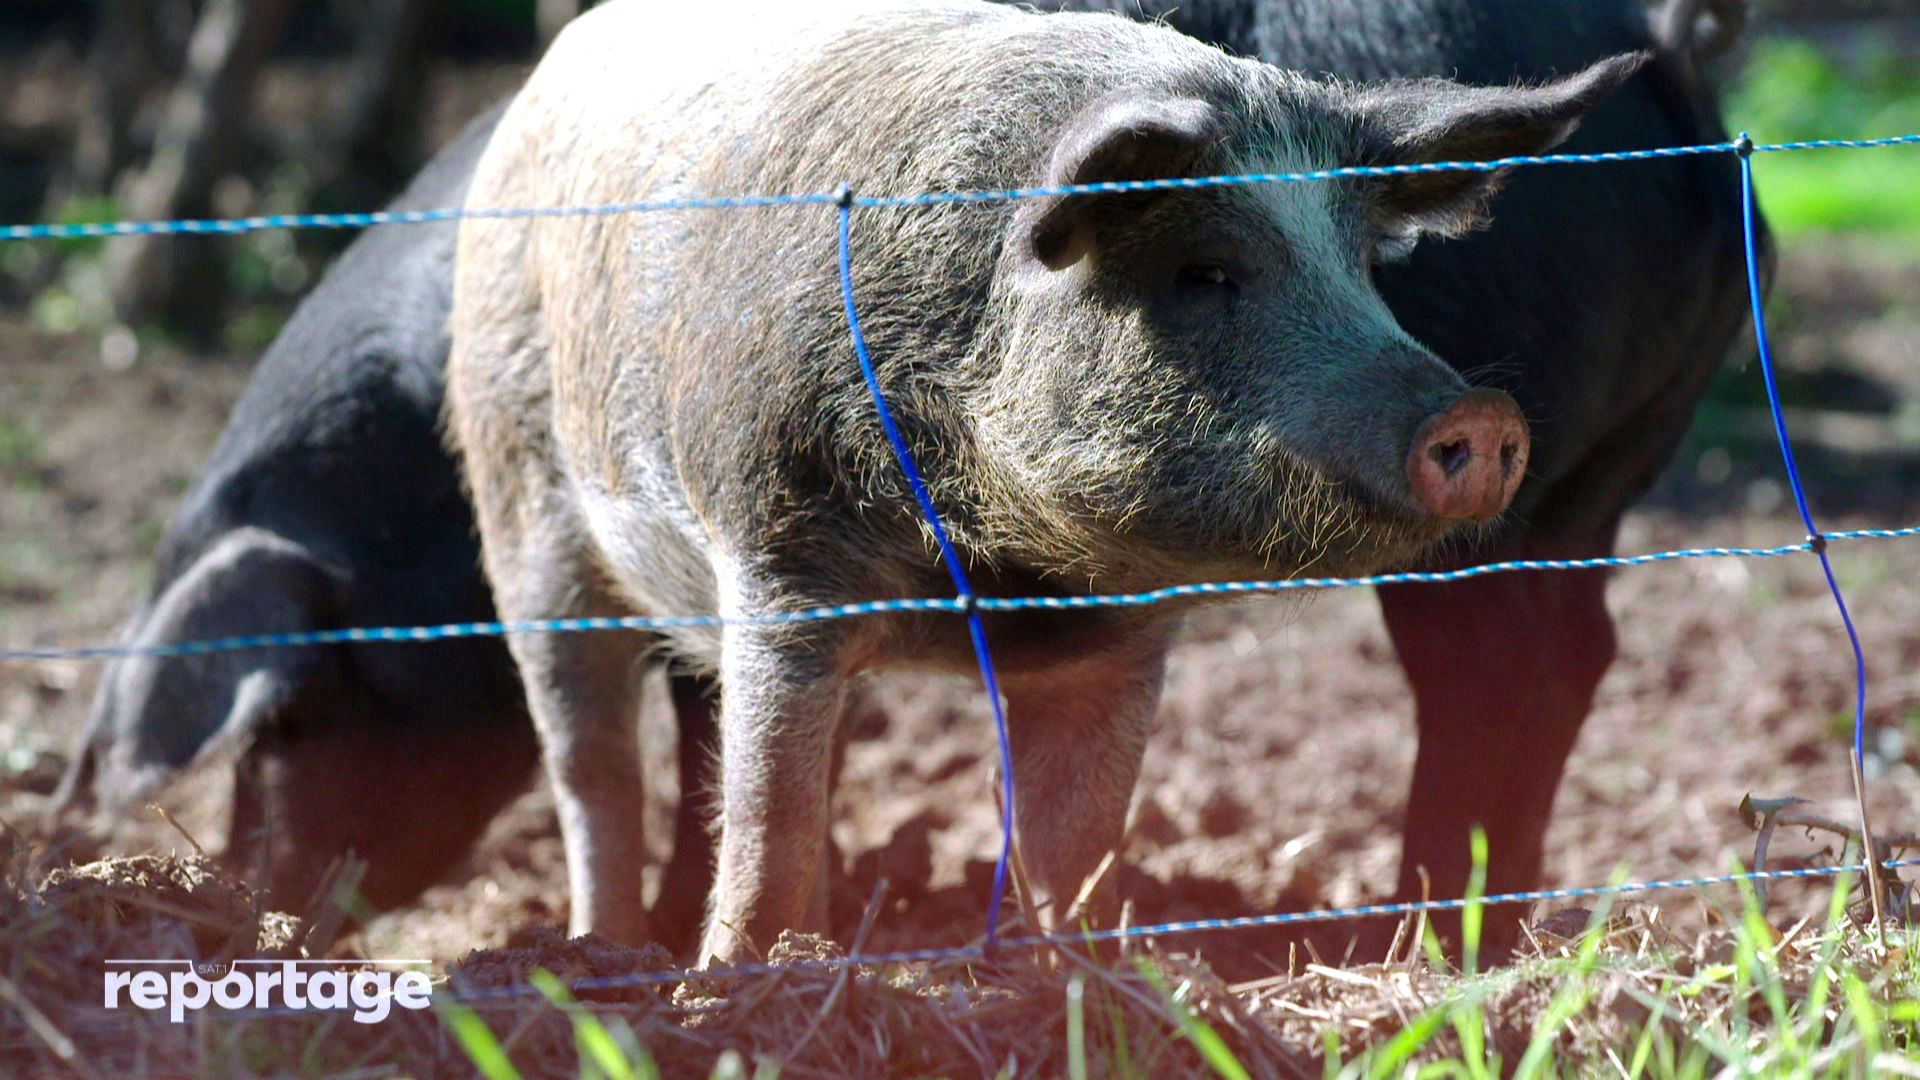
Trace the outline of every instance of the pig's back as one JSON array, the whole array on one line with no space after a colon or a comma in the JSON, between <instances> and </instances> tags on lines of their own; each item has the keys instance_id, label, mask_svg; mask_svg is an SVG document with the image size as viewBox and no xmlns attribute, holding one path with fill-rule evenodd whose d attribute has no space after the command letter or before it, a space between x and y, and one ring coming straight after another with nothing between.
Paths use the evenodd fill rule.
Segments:
<instances>
[{"instance_id":1,"label":"pig's back","mask_svg":"<svg viewBox=\"0 0 1920 1080\"><path fill-rule=\"evenodd\" d=\"M419 589L425 597L459 596L462 609L384 613L411 619L470 617L462 612L487 606L472 565L471 523L450 457L438 437L456 232L451 223L383 227L363 233L329 269L261 359L200 475L182 502L160 552L155 589L162 589L231 529L249 525L272 529L359 576L381 574L427 552L430 564L455 568L459 587ZM407 212L458 205L501 109L495 107L476 120L387 209ZM369 589L370 602L389 590Z\"/></svg>"}]
</instances>

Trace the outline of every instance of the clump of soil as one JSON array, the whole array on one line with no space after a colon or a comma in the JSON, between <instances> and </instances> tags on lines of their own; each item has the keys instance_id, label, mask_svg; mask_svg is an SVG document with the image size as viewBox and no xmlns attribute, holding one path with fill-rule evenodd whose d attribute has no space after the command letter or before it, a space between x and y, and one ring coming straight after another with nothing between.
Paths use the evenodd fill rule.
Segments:
<instances>
[{"instance_id":1,"label":"clump of soil","mask_svg":"<svg viewBox=\"0 0 1920 1080\"><path fill-rule=\"evenodd\" d=\"M524 989L536 971L547 971L569 984L582 980L610 980L641 973L660 973L674 970L674 956L655 943L633 948L590 934L570 939L557 928L545 925L533 925L514 931L502 947L474 950L448 967L449 982L455 992L485 996L483 990ZM628 1000L647 993L647 984L635 983L633 990L597 991L582 996L595 1000ZM671 993L671 983L651 984Z\"/></svg>"},{"instance_id":2,"label":"clump of soil","mask_svg":"<svg viewBox=\"0 0 1920 1080\"><path fill-rule=\"evenodd\" d=\"M264 909L253 891L203 854L141 854L57 867L41 874L42 855L17 832L0 825L0 999L0 1072L31 1062L36 1068L95 1066L138 1048L139 1042L115 1039L130 1014L109 1012L100 1007L105 975L115 960L184 960L221 966L237 959L304 957L309 928L299 917ZM90 1025L102 1028L83 1054L71 1033Z\"/></svg>"},{"instance_id":3,"label":"clump of soil","mask_svg":"<svg viewBox=\"0 0 1920 1080\"><path fill-rule=\"evenodd\" d=\"M1205 1069L1166 1004L1164 986L1182 986L1188 1013L1220 1027L1234 1051L1259 1074L1296 1071L1304 1059L1260 1028L1219 981L1191 961L1158 957L1151 966L1024 953L886 968L847 965L841 947L825 938L788 934L768 953L768 962L788 969L768 974L620 983L635 975L673 972L672 957L656 946L632 948L537 926L515 932L501 948L476 950L450 966L439 999L478 1016L528 1077L579 1075L577 1026L596 1025L635 1058L646 1052L668 1076L706 1076L725 1054L778 1060L787 1077L992 1074L1011 1062L1022 1075L1062 1075L1067 984L1092 978L1083 1006L1130 1033L1126 1051L1158 1075L1200 1075ZM0 921L0 1072L21 1076L203 1074L256 1071L326 1074L363 1062L432 1076L471 1071L467 1049L448 1036L437 1014L395 1011L380 1024L357 1025L340 1015L189 1012L183 1024L127 1007L112 1011L97 1006L109 961L128 958L185 959L215 971L236 960L303 957L312 922L260 908L256 892L201 854L143 854L62 867L36 878L38 855L18 833L6 829ZM582 989L547 1000L534 985L543 972ZM1095 1037L1090 1060L1109 1072L1113 1047Z\"/></svg>"}]
</instances>

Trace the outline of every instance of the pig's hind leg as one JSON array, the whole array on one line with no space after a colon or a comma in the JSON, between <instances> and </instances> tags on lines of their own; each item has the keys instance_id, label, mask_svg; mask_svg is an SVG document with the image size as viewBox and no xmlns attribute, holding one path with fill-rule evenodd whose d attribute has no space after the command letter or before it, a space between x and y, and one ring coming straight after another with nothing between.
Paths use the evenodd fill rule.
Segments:
<instances>
[{"instance_id":1,"label":"pig's hind leg","mask_svg":"<svg viewBox=\"0 0 1920 1080\"><path fill-rule=\"evenodd\" d=\"M617 631L517 634L509 642L525 688L553 794L567 861L572 934L594 933L632 945L648 940L649 928L642 891L642 873L647 857L643 826L645 802L638 729L645 654L656 645L652 637ZM590 558L572 547L567 536L523 536L515 574L495 573L496 598L504 619L616 616L631 612L609 593Z\"/></svg>"},{"instance_id":2,"label":"pig's hind leg","mask_svg":"<svg viewBox=\"0 0 1920 1080\"><path fill-rule=\"evenodd\" d=\"M680 802L674 812L673 845L651 916L658 940L677 954L691 949L699 933L713 881L714 840L713 828L718 796L711 779L716 772L719 752L717 693L711 679L669 663L667 671L669 692L677 727L677 764Z\"/></svg>"}]
</instances>

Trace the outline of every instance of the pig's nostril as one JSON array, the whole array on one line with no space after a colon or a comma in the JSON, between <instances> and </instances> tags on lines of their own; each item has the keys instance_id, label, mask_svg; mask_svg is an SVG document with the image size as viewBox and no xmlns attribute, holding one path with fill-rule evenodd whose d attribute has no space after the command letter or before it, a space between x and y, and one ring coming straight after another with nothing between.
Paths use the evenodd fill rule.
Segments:
<instances>
[{"instance_id":1,"label":"pig's nostril","mask_svg":"<svg viewBox=\"0 0 1920 1080\"><path fill-rule=\"evenodd\" d=\"M1445 475L1451 477L1456 475L1469 464L1472 458L1471 439L1462 438L1434 444L1429 451L1431 457L1441 468Z\"/></svg>"},{"instance_id":2,"label":"pig's nostril","mask_svg":"<svg viewBox=\"0 0 1920 1080\"><path fill-rule=\"evenodd\" d=\"M1415 432L1407 461L1407 474L1414 500L1424 511L1444 520L1490 521L1508 507L1526 468L1529 446L1525 424L1513 399L1495 390L1469 390L1441 412L1427 418Z\"/></svg>"}]
</instances>

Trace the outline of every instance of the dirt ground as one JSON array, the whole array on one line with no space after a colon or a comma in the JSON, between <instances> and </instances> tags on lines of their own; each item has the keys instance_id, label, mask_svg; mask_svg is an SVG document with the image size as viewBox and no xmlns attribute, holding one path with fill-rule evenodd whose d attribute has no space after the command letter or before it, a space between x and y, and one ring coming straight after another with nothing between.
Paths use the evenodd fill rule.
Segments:
<instances>
[{"instance_id":1,"label":"dirt ground","mask_svg":"<svg viewBox=\"0 0 1920 1080\"><path fill-rule=\"evenodd\" d=\"M1198 617L1177 650L1133 819L1127 887L1139 922L1364 902L1390 888L1413 745L1409 698L1370 594L1346 591L1214 610ZM1639 877L1718 872L1750 840L1733 810L1745 792L1844 801L1851 663L1816 565L1805 558L1694 561L1628 570L1617 575L1609 598L1621 629L1621 653L1578 744L1548 837L1549 883L1597 883L1622 864ZM110 370L95 338L45 335L12 317L0 324L0 640L12 645L103 641L147 584L149 551L247 375L244 360L148 348L128 371ZM978 933L995 835L990 726L977 685L906 680L881 684L859 722L837 801L835 833L858 891L880 870L895 894L869 944L882 948L958 943ZM1915 486L1920 268L1866 248L1815 244L1786 255L1779 347L1808 406L1795 412L1827 529L1920 522L1920 486ZM447 960L533 924L564 924L564 871L547 795L535 789L501 819L462 873L409 909L380 918L352 949ZM1876 814L1906 828L1920 822L1920 541L1836 544L1834 562L1855 606L1871 669L1869 771ZM1802 534L1752 427L1761 417L1738 392L1723 392L1652 505L1629 519L1621 550L1792 543ZM0 818L32 823L83 722L95 672L87 663L0 665ZM204 838L217 837L223 777L214 769L181 786L169 804ZM144 821L74 849L124 852L173 843L171 832ZM1242 978L1262 973L1243 942L1220 940L1220 961ZM668 776L651 834L662 838ZM1730 386L1758 372L1729 372Z\"/></svg>"}]
</instances>

